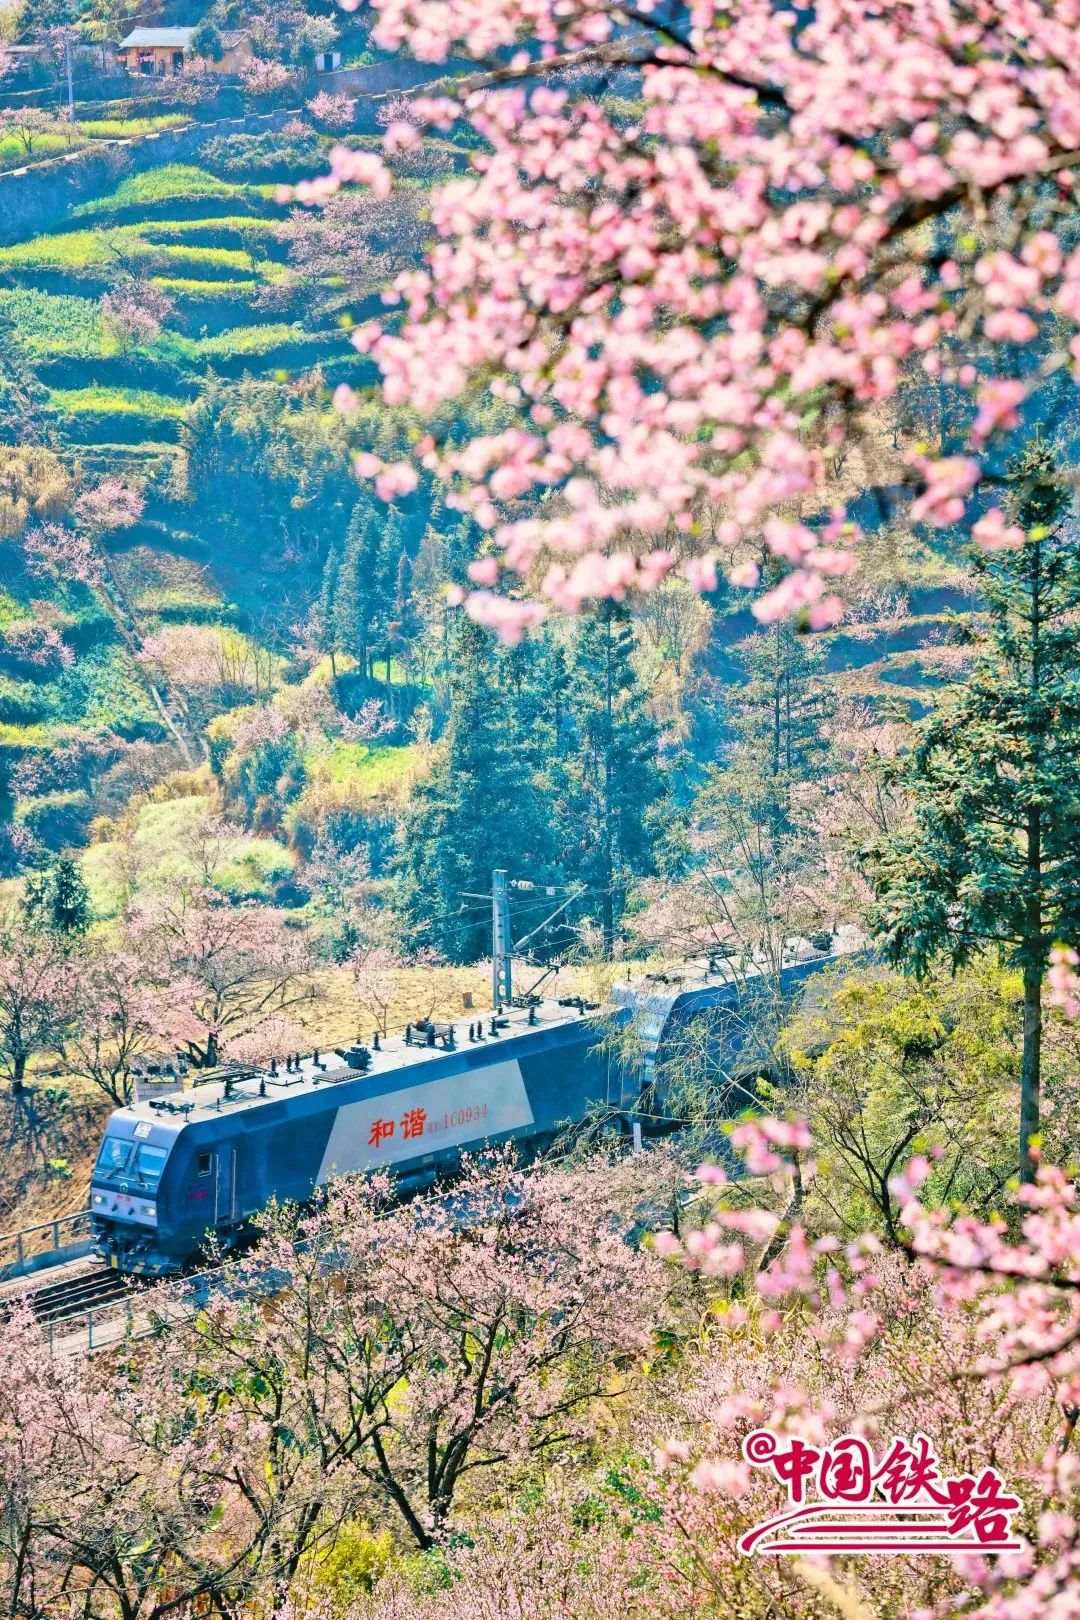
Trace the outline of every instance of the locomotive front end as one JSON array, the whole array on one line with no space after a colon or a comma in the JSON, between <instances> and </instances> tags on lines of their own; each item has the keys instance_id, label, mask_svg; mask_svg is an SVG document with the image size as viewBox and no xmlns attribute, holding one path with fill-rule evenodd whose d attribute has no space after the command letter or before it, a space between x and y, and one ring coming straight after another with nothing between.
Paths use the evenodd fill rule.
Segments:
<instances>
[{"instance_id":1,"label":"locomotive front end","mask_svg":"<svg viewBox=\"0 0 1080 1620\"><path fill-rule=\"evenodd\" d=\"M90 1198L91 1223L95 1249L108 1265L123 1272L151 1276L167 1275L180 1269L179 1261L164 1251L160 1237L159 1200L172 1142L169 1129L136 1117L130 1110L118 1110L110 1119L92 1176Z\"/></svg>"}]
</instances>

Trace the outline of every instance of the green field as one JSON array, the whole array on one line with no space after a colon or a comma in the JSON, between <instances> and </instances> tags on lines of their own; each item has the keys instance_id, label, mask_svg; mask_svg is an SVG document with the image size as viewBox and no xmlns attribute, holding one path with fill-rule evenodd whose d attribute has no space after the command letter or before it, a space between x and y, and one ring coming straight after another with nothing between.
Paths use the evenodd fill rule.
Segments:
<instances>
[{"instance_id":1,"label":"green field","mask_svg":"<svg viewBox=\"0 0 1080 1620\"><path fill-rule=\"evenodd\" d=\"M122 118L112 118L93 120L80 120L77 126L82 134L93 139L129 139L183 126L191 122L191 115L179 114L166 114L152 117Z\"/></svg>"},{"instance_id":2,"label":"green field","mask_svg":"<svg viewBox=\"0 0 1080 1620\"><path fill-rule=\"evenodd\" d=\"M80 229L41 236L0 248L0 268L56 269L76 272L103 268L115 273L117 266L156 269L199 280L201 270L207 279L239 278L260 277L271 280L280 276L280 267L264 260L257 261L250 252L242 249L203 245L191 246L160 238L153 228L126 225L100 229ZM173 227L174 234L182 234L183 226Z\"/></svg>"},{"instance_id":3,"label":"green field","mask_svg":"<svg viewBox=\"0 0 1080 1620\"><path fill-rule=\"evenodd\" d=\"M56 389L51 391L50 402L54 409L73 415L87 414L170 418L183 416L185 404L169 396L145 390L97 387L78 389Z\"/></svg>"},{"instance_id":4,"label":"green field","mask_svg":"<svg viewBox=\"0 0 1080 1620\"><path fill-rule=\"evenodd\" d=\"M165 163L122 178L69 211L66 223L0 247L0 320L42 385L50 429L63 453L89 478L115 474L143 485L148 503L143 531L118 551L111 574L142 634L173 627L196 636L219 624L238 634L243 586L183 503L187 466L183 429L189 410L211 377L292 380L317 363L331 367L357 361L344 332L313 325L302 302L291 300L274 183L255 184L197 163ZM40 597L52 612L60 603L77 656L70 667L28 672L15 664L0 668L0 754L10 757L48 747L66 728L83 727L151 741L167 736L141 670L120 638L116 623L92 592L69 604L59 583L26 582L0 594L0 624L30 618ZM393 751L346 748L312 761L314 777L329 798L379 800L409 768ZM174 301L160 330L145 340L126 335L102 313L101 296L119 282L148 279ZM292 857L278 843L265 839L236 850L227 882L232 893L267 896L289 877ZM40 796L24 805L23 816L60 839L85 811L82 804ZM108 906L107 851L94 844L87 858L97 899ZM121 132L121 120L99 120L89 130L99 137Z\"/></svg>"},{"instance_id":5,"label":"green field","mask_svg":"<svg viewBox=\"0 0 1080 1620\"><path fill-rule=\"evenodd\" d=\"M212 808L212 799L201 794L146 805L139 813L131 841L135 855L143 865L147 883L178 877L194 877L195 867L185 845L194 827ZM226 842L220 867L215 876L215 887L235 900L272 898L275 886L291 877L296 857L273 839L239 835ZM91 845L82 856L82 868L97 915L105 918L115 915L123 900L123 847L107 838Z\"/></svg>"},{"instance_id":6,"label":"green field","mask_svg":"<svg viewBox=\"0 0 1080 1620\"><path fill-rule=\"evenodd\" d=\"M100 198L89 200L71 209L72 218L102 218L128 210L141 210L163 203L226 199L236 203L247 200L256 205L272 199L275 188L271 185L251 185L221 178L198 166L185 164L165 164L160 167L129 176L115 190Z\"/></svg>"}]
</instances>

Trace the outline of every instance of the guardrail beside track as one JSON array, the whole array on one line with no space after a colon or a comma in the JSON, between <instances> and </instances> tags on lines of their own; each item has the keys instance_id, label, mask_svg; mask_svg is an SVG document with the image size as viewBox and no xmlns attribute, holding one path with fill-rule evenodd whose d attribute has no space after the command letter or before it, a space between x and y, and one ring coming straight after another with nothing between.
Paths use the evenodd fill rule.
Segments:
<instances>
[{"instance_id":1,"label":"guardrail beside track","mask_svg":"<svg viewBox=\"0 0 1080 1620\"><path fill-rule=\"evenodd\" d=\"M0 1280L26 1275L90 1252L90 1210L84 1208L15 1232L0 1235Z\"/></svg>"}]
</instances>

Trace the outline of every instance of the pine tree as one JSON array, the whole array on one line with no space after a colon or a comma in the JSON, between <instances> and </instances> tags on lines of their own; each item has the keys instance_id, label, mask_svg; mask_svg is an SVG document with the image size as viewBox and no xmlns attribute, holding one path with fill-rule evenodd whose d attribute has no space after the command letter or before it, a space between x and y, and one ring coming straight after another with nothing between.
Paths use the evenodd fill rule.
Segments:
<instances>
[{"instance_id":1,"label":"pine tree","mask_svg":"<svg viewBox=\"0 0 1080 1620\"><path fill-rule=\"evenodd\" d=\"M391 677L391 660L393 649L393 631L400 561L407 556L404 527L400 513L392 508L382 531L376 567L375 599L371 631L373 648L378 645L385 663L385 680L389 684Z\"/></svg>"},{"instance_id":2,"label":"pine tree","mask_svg":"<svg viewBox=\"0 0 1080 1620\"><path fill-rule=\"evenodd\" d=\"M490 907L472 897L490 891L492 870L500 867L546 881L552 879L553 838L548 807L538 785L508 670L507 656L485 631L458 615L451 632L451 676L448 720L433 772L417 789L402 828L398 870L398 900L413 925L413 939L433 945L451 961L472 962L490 951Z\"/></svg>"},{"instance_id":3,"label":"pine tree","mask_svg":"<svg viewBox=\"0 0 1080 1620\"><path fill-rule=\"evenodd\" d=\"M323 566L318 611L317 644L319 651L330 655L332 676L336 679L337 674L336 656L338 648L337 633L337 604L340 581L343 547L340 540L336 537L331 540Z\"/></svg>"},{"instance_id":4,"label":"pine tree","mask_svg":"<svg viewBox=\"0 0 1080 1620\"><path fill-rule=\"evenodd\" d=\"M423 630L423 620L416 604L413 592L413 563L407 551L403 550L398 559L394 591L393 614L390 628L392 645L397 648L407 669L411 669L413 649Z\"/></svg>"},{"instance_id":5,"label":"pine tree","mask_svg":"<svg viewBox=\"0 0 1080 1620\"><path fill-rule=\"evenodd\" d=\"M1080 941L1080 594L1080 548L1068 512L1070 493L1047 446L1035 445L1009 468L1008 513L1028 536L1019 549L974 554L973 565L986 609L985 639L968 683L948 691L919 728L916 742L899 775L913 806L910 828L867 851L878 899L876 924L890 959L921 975L942 955L958 967L991 943L1022 969L1024 990L1019 1153L1022 1176L1033 1175L1031 1147L1039 1128L1043 979L1055 940Z\"/></svg>"},{"instance_id":6,"label":"pine tree","mask_svg":"<svg viewBox=\"0 0 1080 1620\"><path fill-rule=\"evenodd\" d=\"M596 891L605 949L610 954L625 906L629 880L654 870L654 849L659 830L655 810L665 790L656 758L658 734L632 663L635 642L632 622L626 609L609 601L581 625L574 648L569 693L576 743L571 769L570 823L577 829L577 849L571 861L576 873Z\"/></svg>"},{"instance_id":7,"label":"pine tree","mask_svg":"<svg viewBox=\"0 0 1080 1620\"><path fill-rule=\"evenodd\" d=\"M800 632L787 620L749 637L739 650L748 681L734 696L731 718L735 750L754 760L763 780L768 783L778 821L790 823L792 816L792 792L798 785L814 780L829 768L829 749L822 726L835 709L829 689L822 679L823 642Z\"/></svg>"},{"instance_id":8,"label":"pine tree","mask_svg":"<svg viewBox=\"0 0 1080 1620\"><path fill-rule=\"evenodd\" d=\"M691 822L698 866L704 857L716 897L717 932L743 955L750 955L776 973L783 967L787 943L793 933L825 931L820 879L821 849L817 833L804 811L805 797L799 790L829 774L834 762L823 726L835 707L821 675L824 644L786 624L761 630L740 644L735 653L745 680L729 684L720 740L721 761L709 772L694 803ZM688 846L679 844L677 829L665 852L674 867L687 864Z\"/></svg>"},{"instance_id":9,"label":"pine tree","mask_svg":"<svg viewBox=\"0 0 1080 1620\"><path fill-rule=\"evenodd\" d=\"M77 862L72 856L56 856L45 868L27 877L23 905L29 925L67 939L82 938L88 931L94 918L88 890Z\"/></svg>"},{"instance_id":10,"label":"pine tree","mask_svg":"<svg viewBox=\"0 0 1080 1620\"><path fill-rule=\"evenodd\" d=\"M355 655L364 677L370 676L373 656L378 645L381 625L385 622L386 596L384 534L384 520L368 497L362 497L355 506L346 533L336 590L334 620L337 646Z\"/></svg>"}]
</instances>

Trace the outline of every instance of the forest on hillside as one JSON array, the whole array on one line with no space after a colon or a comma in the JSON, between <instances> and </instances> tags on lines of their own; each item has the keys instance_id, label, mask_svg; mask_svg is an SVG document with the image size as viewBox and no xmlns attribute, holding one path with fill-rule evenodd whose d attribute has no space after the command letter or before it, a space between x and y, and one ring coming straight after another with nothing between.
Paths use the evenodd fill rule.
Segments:
<instances>
[{"instance_id":1,"label":"forest on hillside","mask_svg":"<svg viewBox=\"0 0 1080 1620\"><path fill-rule=\"evenodd\" d=\"M1071 0L849 0L792 11L763 0L629 6L601 0L159 0L14 0L0 11L0 1594L11 1620L691 1620L1073 1620L1080 1573L1080 1203L1080 523L1076 512L1080 278L1080 12ZM185 1249L167 1250L164 1144L205 1126L187 1190L209 1217ZM457 1096L445 1147L418 1158L435 1106L420 1060L455 1085L490 1066L502 1090ZM357 1173L340 1173L341 1130L314 1120L318 1098L345 1084L364 1113ZM289 1144L258 1147L259 1198L237 1191L263 1103Z\"/></svg>"}]
</instances>

